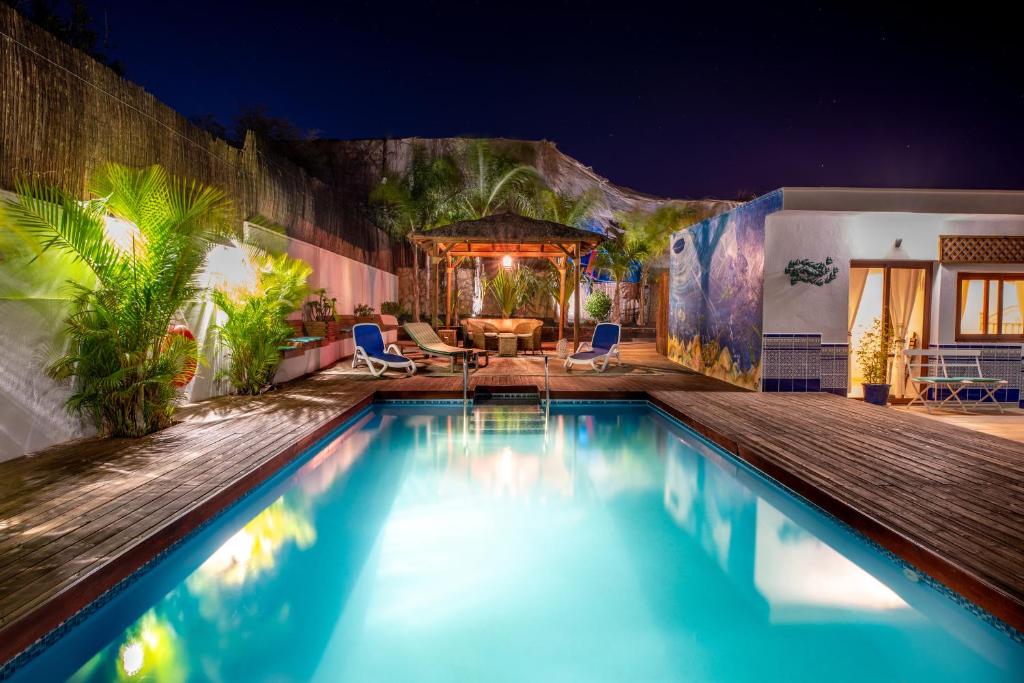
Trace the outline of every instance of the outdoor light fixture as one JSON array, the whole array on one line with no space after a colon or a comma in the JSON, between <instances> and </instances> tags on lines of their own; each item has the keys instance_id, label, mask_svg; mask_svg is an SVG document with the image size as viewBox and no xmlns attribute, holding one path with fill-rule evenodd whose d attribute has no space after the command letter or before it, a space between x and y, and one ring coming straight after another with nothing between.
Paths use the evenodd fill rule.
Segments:
<instances>
[{"instance_id":1,"label":"outdoor light fixture","mask_svg":"<svg viewBox=\"0 0 1024 683\"><path fill-rule=\"evenodd\" d=\"M894 248L900 249L902 242L902 238L897 238L894 243Z\"/></svg>"},{"instance_id":2,"label":"outdoor light fixture","mask_svg":"<svg viewBox=\"0 0 1024 683\"><path fill-rule=\"evenodd\" d=\"M511 269L513 262L512 256L507 254L502 257L502 266L507 269Z\"/></svg>"}]
</instances>

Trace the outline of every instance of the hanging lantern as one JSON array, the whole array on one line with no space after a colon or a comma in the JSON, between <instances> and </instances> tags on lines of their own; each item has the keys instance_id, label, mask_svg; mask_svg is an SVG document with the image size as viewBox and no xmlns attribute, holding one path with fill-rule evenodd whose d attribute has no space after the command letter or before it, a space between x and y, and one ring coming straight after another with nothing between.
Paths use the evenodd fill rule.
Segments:
<instances>
[{"instance_id":1,"label":"hanging lantern","mask_svg":"<svg viewBox=\"0 0 1024 683\"><path fill-rule=\"evenodd\" d=\"M511 255L506 254L502 258L502 266L507 269L511 268L513 264L513 260Z\"/></svg>"}]
</instances>

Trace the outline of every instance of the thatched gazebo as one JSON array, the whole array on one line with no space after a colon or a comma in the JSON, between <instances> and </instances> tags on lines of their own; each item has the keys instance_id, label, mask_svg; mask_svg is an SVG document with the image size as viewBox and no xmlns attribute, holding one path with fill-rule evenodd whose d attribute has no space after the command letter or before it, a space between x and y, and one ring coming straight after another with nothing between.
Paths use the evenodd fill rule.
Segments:
<instances>
[{"instance_id":1,"label":"thatched gazebo","mask_svg":"<svg viewBox=\"0 0 1024 683\"><path fill-rule=\"evenodd\" d=\"M530 218L512 213L500 213L479 219L456 222L429 231L414 234L411 239L437 263L445 262L447 274L446 320L451 323L453 316L453 285L455 269L467 258L478 257L501 258L546 258L554 264L559 274L559 314L558 337L563 337L566 314L564 306L566 275L570 259L576 270L574 282L575 310L574 341L578 344L580 312L579 289L581 256L594 248L605 239L601 234L549 221ZM436 277L433 297L436 302L440 293Z\"/></svg>"}]
</instances>

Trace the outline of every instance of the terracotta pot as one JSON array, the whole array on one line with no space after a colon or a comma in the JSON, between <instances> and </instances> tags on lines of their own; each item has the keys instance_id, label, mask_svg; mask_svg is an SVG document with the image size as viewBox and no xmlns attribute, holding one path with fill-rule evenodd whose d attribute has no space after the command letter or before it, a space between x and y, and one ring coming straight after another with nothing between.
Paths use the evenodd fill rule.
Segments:
<instances>
[{"instance_id":1,"label":"terracotta pot","mask_svg":"<svg viewBox=\"0 0 1024 683\"><path fill-rule=\"evenodd\" d=\"M873 384L863 383L862 385L864 396L864 401L871 404L882 406L887 405L890 388L890 384Z\"/></svg>"}]
</instances>

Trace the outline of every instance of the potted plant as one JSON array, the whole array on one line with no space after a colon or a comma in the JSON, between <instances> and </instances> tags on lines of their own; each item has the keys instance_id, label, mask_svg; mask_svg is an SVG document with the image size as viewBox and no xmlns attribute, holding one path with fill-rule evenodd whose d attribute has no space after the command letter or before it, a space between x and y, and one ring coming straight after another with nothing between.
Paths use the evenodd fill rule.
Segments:
<instances>
[{"instance_id":1,"label":"potted plant","mask_svg":"<svg viewBox=\"0 0 1024 683\"><path fill-rule=\"evenodd\" d=\"M336 299L327 297L326 289L321 288L312 292L318 297L314 300L307 302L304 306L305 329L308 336L329 337L329 332L333 332L335 338L338 333L338 324L335 319L336 309ZM329 325L333 326L330 331Z\"/></svg>"},{"instance_id":2,"label":"potted plant","mask_svg":"<svg viewBox=\"0 0 1024 683\"><path fill-rule=\"evenodd\" d=\"M595 289L590 294L585 301L583 307L588 317L596 322L604 322L608 317L613 305L612 299L603 291L599 289Z\"/></svg>"},{"instance_id":3,"label":"potted plant","mask_svg":"<svg viewBox=\"0 0 1024 683\"><path fill-rule=\"evenodd\" d=\"M528 294L528 276L522 268L514 270L503 268L498 271L496 275L485 283L485 288L493 297L501 312L502 317L507 319L513 317L517 309L524 304Z\"/></svg>"},{"instance_id":4,"label":"potted plant","mask_svg":"<svg viewBox=\"0 0 1024 683\"><path fill-rule=\"evenodd\" d=\"M882 406L887 405L890 388L890 384L886 383L887 376L888 360L893 344L892 336L887 329L883 329L881 318L876 318L873 322L872 329L863 334L856 353L864 381L862 385L865 402Z\"/></svg>"},{"instance_id":5,"label":"potted plant","mask_svg":"<svg viewBox=\"0 0 1024 683\"><path fill-rule=\"evenodd\" d=\"M357 323L372 322L376 322L376 317L372 306L365 304L359 304L355 306L354 312L355 318Z\"/></svg>"}]
</instances>

